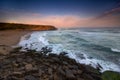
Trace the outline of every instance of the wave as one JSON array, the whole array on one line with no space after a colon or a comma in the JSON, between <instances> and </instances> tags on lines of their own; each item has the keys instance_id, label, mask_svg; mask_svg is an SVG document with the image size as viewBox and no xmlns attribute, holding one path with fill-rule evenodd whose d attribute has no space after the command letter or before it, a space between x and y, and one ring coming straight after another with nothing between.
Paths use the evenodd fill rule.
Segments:
<instances>
[{"instance_id":1,"label":"wave","mask_svg":"<svg viewBox=\"0 0 120 80\"><path fill-rule=\"evenodd\" d=\"M109 47L107 47L100 45L93 44L89 43L91 44L82 44L82 46L88 47L94 49L95 50L107 52L112 53L120 53L120 50L118 49L113 48Z\"/></svg>"},{"instance_id":2,"label":"wave","mask_svg":"<svg viewBox=\"0 0 120 80\"><path fill-rule=\"evenodd\" d=\"M59 54L60 52L64 51L68 53L67 55L71 58L75 59L78 62L83 64L90 65L96 68L98 65L99 64L100 64L102 68L101 70L102 72L106 70L119 71L120 73L120 67L117 65L111 62L103 60L100 60L94 57L95 58L89 58L88 54L87 56L85 52L73 50L71 49L66 49L62 44L56 43L57 44L53 43L48 43L50 42L46 37L47 35L51 33L50 31L50 33L46 32L35 32L29 35L31 37L24 38L27 36L23 36L19 44L18 45L23 47L23 49L28 48L28 49L32 49L38 51L40 51L42 47L46 47L45 46L49 47L53 49L53 53ZM81 46L86 46L93 49L100 50L108 52L119 52L119 50L107 47L101 46L102 45L88 44L84 44ZM83 40L80 39L81 41L88 42L86 41L82 39ZM63 43L66 44L68 43ZM55 35L55 32L54 33Z\"/></svg>"},{"instance_id":3,"label":"wave","mask_svg":"<svg viewBox=\"0 0 120 80\"><path fill-rule=\"evenodd\" d=\"M50 44L48 42L47 39L44 38L45 34L46 35L45 33L40 35L37 34L40 34L36 32L31 34L30 35L29 39L26 39L26 36L28 35L23 36L21 40L18 45L23 47L23 49L27 48L30 49L34 49L38 51L42 49L41 48L46 46Z\"/></svg>"},{"instance_id":4,"label":"wave","mask_svg":"<svg viewBox=\"0 0 120 80\"><path fill-rule=\"evenodd\" d=\"M116 52L120 53L120 50L113 48L110 49L114 52Z\"/></svg>"}]
</instances>

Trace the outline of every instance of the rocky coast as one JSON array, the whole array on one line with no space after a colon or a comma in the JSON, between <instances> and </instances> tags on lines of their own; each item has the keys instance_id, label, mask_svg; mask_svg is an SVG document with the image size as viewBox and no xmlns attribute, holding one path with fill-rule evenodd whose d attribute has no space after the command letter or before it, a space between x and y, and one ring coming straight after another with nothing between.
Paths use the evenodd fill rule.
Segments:
<instances>
[{"instance_id":1,"label":"rocky coast","mask_svg":"<svg viewBox=\"0 0 120 80\"><path fill-rule=\"evenodd\" d=\"M70 53L62 52L58 55L56 53L52 53L52 49L47 47L43 47L40 51L30 50L26 48L26 50L22 51L22 47L14 47L13 49L13 46L17 44L22 36L28 33L28 34L35 30L39 30L35 28L31 28L34 30L1 30L0 33L0 80L120 80L120 72L106 71L102 73L100 70L100 63L99 66L97 68L93 68L91 65L87 65L81 64L75 61L75 60L68 57L68 56L66 55ZM32 27L30 26L29 26L30 28ZM55 27L54 29L56 29ZM40 28L39 29L40 31ZM42 29L43 31L43 28Z\"/></svg>"},{"instance_id":2,"label":"rocky coast","mask_svg":"<svg viewBox=\"0 0 120 80\"><path fill-rule=\"evenodd\" d=\"M101 77L101 72L99 70L92 67L91 66L78 63L73 59L72 59L65 55L68 53L62 52L58 55L51 53L51 49L45 47L40 50L42 51L37 52L33 50L31 50L21 51L21 48L16 48L9 53L10 54L4 55L0 55L0 80L102 80Z\"/></svg>"}]
</instances>

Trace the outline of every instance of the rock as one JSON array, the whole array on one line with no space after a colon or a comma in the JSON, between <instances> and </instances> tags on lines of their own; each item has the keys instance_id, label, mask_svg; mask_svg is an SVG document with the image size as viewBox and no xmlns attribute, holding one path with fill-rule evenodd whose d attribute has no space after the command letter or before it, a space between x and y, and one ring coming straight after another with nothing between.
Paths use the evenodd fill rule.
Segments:
<instances>
[{"instance_id":1,"label":"rock","mask_svg":"<svg viewBox=\"0 0 120 80\"><path fill-rule=\"evenodd\" d=\"M89 75L91 74L88 74L84 73L83 76L85 80L96 80L91 76Z\"/></svg>"},{"instance_id":2,"label":"rock","mask_svg":"<svg viewBox=\"0 0 120 80\"><path fill-rule=\"evenodd\" d=\"M32 58L28 58L26 61L29 63L30 63L34 60Z\"/></svg>"},{"instance_id":3,"label":"rock","mask_svg":"<svg viewBox=\"0 0 120 80\"><path fill-rule=\"evenodd\" d=\"M0 76L0 80L4 80L4 78Z\"/></svg>"},{"instance_id":4,"label":"rock","mask_svg":"<svg viewBox=\"0 0 120 80\"><path fill-rule=\"evenodd\" d=\"M19 80L17 77L13 76L10 76L6 77L7 78L3 80Z\"/></svg>"},{"instance_id":5,"label":"rock","mask_svg":"<svg viewBox=\"0 0 120 80\"><path fill-rule=\"evenodd\" d=\"M52 75L52 71L54 71L50 68L48 68L48 72L51 76Z\"/></svg>"},{"instance_id":6,"label":"rock","mask_svg":"<svg viewBox=\"0 0 120 80\"><path fill-rule=\"evenodd\" d=\"M61 67L61 65L58 69L58 71L60 74L65 76L65 73Z\"/></svg>"},{"instance_id":7,"label":"rock","mask_svg":"<svg viewBox=\"0 0 120 80\"><path fill-rule=\"evenodd\" d=\"M25 68L27 71L31 71L33 68L32 64L27 64L26 63Z\"/></svg>"},{"instance_id":8,"label":"rock","mask_svg":"<svg viewBox=\"0 0 120 80\"><path fill-rule=\"evenodd\" d=\"M0 55L8 55L9 53L13 48L9 46L3 45L1 45L0 48Z\"/></svg>"},{"instance_id":9,"label":"rock","mask_svg":"<svg viewBox=\"0 0 120 80\"><path fill-rule=\"evenodd\" d=\"M63 70L64 70L68 69L68 65L63 65L62 68L63 66Z\"/></svg>"},{"instance_id":10,"label":"rock","mask_svg":"<svg viewBox=\"0 0 120 80\"><path fill-rule=\"evenodd\" d=\"M58 68L56 67L58 66L54 65L51 67L55 70Z\"/></svg>"},{"instance_id":11,"label":"rock","mask_svg":"<svg viewBox=\"0 0 120 80\"><path fill-rule=\"evenodd\" d=\"M99 70L103 69L101 65L100 65L98 62L96 67L98 71Z\"/></svg>"},{"instance_id":12,"label":"rock","mask_svg":"<svg viewBox=\"0 0 120 80\"><path fill-rule=\"evenodd\" d=\"M54 80L59 80L59 77L56 72L53 74L53 76Z\"/></svg>"},{"instance_id":13,"label":"rock","mask_svg":"<svg viewBox=\"0 0 120 80\"><path fill-rule=\"evenodd\" d=\"M23 78L26 80L38 80L38 79L31 75L28 75Z\"/></svg>"},{"instance_id":14,"label":"rock","mask_svg":"<svg viewBox=\"0 0 120 80\"><path fill-rule=\"evenodd\" d=\"M18 67L20 65L16 63L13 63L14 68L15 67Z\"/></svg>"},{"instance_id":15,"label":"rock","mask_svg":"<svg viewBox=\"0 0 120 80\"><path fill-rule=\"evenodd\" d=\"M81 70L77 70L78 75L79 74L82 74L83 71Z\"/></svg>"},{"instance_id":16,"label":"rock","mask_svg":"<svg viewBox=\"0 0 120 80\"><path fill-rule=\"evenodd\" d=\"M53 54L49 54L49 57L57 57L57 55L52 53Z\"/></svg>"},{"instance_id":17,"label":"rock","mask_svg":"<svg viewBox=\"0 0 120 80\"><path fill-rule=\"evenodd\" d=\"M100 71L88 65L85 65L84 67L86 72L89 73L100 74L102 73L98 72Z\"/></svg>"},{"instance_id":18,"label":"rock","mask_svg":"<svg viewBox=\"0 0 120 80\"><path fill-rule=\"evenodd\" d=\"M33 73L38 73L39 71L40 70L36 67L33 67L31 71Z\"/></svg>"},{"instance_id":19,"label":"rock","mask_svg":"<svg viewBox=\"0 0 120 80\"><path fill-rule=\"evenodd\" d=\"M24 60L21 58L17 58L16 62L19 63L20 63Z\"/></svg>"},{"instance_id":20,"label":"rock","mask_svg":"<svg viewBox=\"0 0 120 80\"><path fill-rule=\"evenodd\" d=\"M43 47L41 50L41 51L44 55L42 56L46 56L48 53L52 52L52 49L47 47Z\"/></svg>"},{"instance_id":21,"label":"rock","mask_svg":"<svg viewBox=\"0 0 120 80\"><path fill-rule=\"evenodd\" d=\"M72 71L67 69L65 72L66 72L66 77L67 79L71 79L74 80L75 78L74 73L73 75Z\"/></svg>"},{"instance_id":22,"label":"rock","mask_svg":"<svg viewBox=\"0 0 120 80\"><path fill-rule=\"evenodd\" d=\"M65 65L67 65L69 64L65 61L61 62Z\"/></svg>"},{"instance_id":23,"label":"rock","mask_svg":"<svg viewBox=\"0 0 120 80\"><path fill-rule=\"evenodd\" d=\"M90 75L96 80L102 80L101 75L91 73Z\"/></svg>"},{"instance_id":24,"label":"rock","mask_svg":"<svg viewBox=\"0 0 120 80\"><path fill-rule=\"evenodd\" d=\"M12 75L18 77L23 77L24 74L21 72L13 72Z\"/></svg>"},{"instance_id":25,"label":"rock","mask_svg":"<svg viewBox=\"0 0 120 80\"><path fill-rule=\"evenodd\" d=\"M71 69L73 69L77 70L78 68L78 66L76 65L69 65L70 70Z\"/></svg>"},{"instance_id":26,"label":"rock","mask_svg":"<svg viewBox=\"0 0 120 80\"><path fill-rule=\"evenodd\" d=\"M85 59L85 56L82 54L78 54L77 56L81 59Z\"/></svg>"},{"instance_id":27,"label":"rock","mask_svg":"<svg viewBox=\"0 0 120 80\"><path fill-rule=\"evenodd\" d=\"M45 64L43 65L50 66L50 63L46 62L42 64Z\"/></svg>"},{"instance_id":28,"label":"rock","mask_svg":"<svg viewBox=\"0 0 120 80\"><path fill-rule=\"evenodd\" d=\"M40 76L41 76L43 72L40 68L38 73L39 75Z\"/></svg>"},{"instance_id":29,"label":"rock","mask_svg":"<svg viewBox=\"0 0 120 80\"><path fill-rule=\"evenodd\" d=\"M73 74L76 74L74 75L78 74L78 75L82 74L83 71L81 70L72 70Z\"/></svg>"},{"instance_id":30,"label":"rock","mask_svg":"<svg viewBox=\"0 0 120 80\"><path fill-rule=\"evenodd\" d=\"M57 63L60 63L60 59L56 57L53 57L52 60Z\"/></svg>"},{"instance_id":31,"label":"rock","mask_svg":"<svg viewBox=\"0 0 120 80\"><path fill-rule=\"evenodd\" d=\"M61 52L59 55L60 56L62 56L60 57L67 55L65 54L69 54L65 52Z\"/></svg>"},{"instance_id":32,"label":"rock","mask_svg":"<svg viewBox=\"0 0 120 80\"><path fill-rule=\"evenodd\" d=\"M83 80L85 79L79 78L76 79L79 80Z\"/></svg>"},{"instance_id":33,"label":"rock","mask_svg":"<svg viewBox=\"0 0 120 80\"><path fill-rule=\"evenodd\" d=\"M67 53L61 53L60 55L49 53L51 54L46 55L46 54L44 55L39 52L35 52L34 50L29 50L29 52L22 52L18 50L19 51L13 52L10 53L12 54L6 55L2 60L1 56L2 57L5 55L0 55L0 76L2 76L1 79L4 78L6 78L2 80L39 80L37 79L42 80L101 80L101 72L100 74L99 70L93 68L93 67L85 65L78 63L73 59L70 58L64 55ZM47 53L47 50L46 51ZM39 53L41 54L38 54Z\"/></svg>"}]
</instances>

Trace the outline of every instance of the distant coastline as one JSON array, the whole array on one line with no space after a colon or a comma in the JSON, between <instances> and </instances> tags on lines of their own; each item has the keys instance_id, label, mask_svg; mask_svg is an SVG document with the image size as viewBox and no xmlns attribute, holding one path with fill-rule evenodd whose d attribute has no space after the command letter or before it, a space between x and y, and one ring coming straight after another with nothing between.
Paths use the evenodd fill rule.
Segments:
<instances>
[{"instance_id":1,"label":"distant coastline","mask_svg":"<svg viewBox=\"0 0 120 80\"><path fill-rule=\"evenodd\" d=\"M3 30L56 30L57 28L51 25L37 25L27 24L13 23L4 23L0 22L0 31Z\"/></svg>"}]
</instances>

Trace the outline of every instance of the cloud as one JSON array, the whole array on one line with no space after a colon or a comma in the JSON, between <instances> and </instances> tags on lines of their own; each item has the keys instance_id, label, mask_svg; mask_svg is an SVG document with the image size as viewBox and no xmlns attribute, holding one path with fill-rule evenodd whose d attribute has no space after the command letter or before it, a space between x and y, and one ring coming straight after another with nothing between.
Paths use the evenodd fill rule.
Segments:
<instances>
[{"instance_id":1,"label":"cloud","mask_svg":"<svg viewBox=\"0 0 120 80\"><path fill-rule=\"evenodd\" d=\"M28 13L30 14L18 15L17 16L13 18L10 18L6 21L9 22L14 23L18 23L33 24L42 24L49 25L53 25L57 27L61 27L59 28L64 27L77 27L86 23L84 22L88 19L86 18L81 18L80 16L70 15L43 15L37 14L33 13L35 14L31 13L33 14Z\"/></svg>"},{"instance_id":2,"label":"cloud","mask_svg":"<svg viewBox=\"0 0 120 80\"><path fill-rule=\"evenodd\" d=\"M68 14L64 15L46 15L37 13L27 12L19 12L1 11L0 13L1 13L5 16L1 17L0 16L0 21L3 22L19 23L32 24L36 24L40 25L38 24L42 25L40 24L47 25L53 25L59 28L63 28L78 27L109 27L120 26L120 13L119 15L120 8L116 8L111 10L103 14L102 14L101 18L100 16L96 18L88 17L88 18L77 16L79 15L68 15L70 14L66 15ZM116 14L117 13L119 14Z\"/></svg>"},{"instance_id":3,"label":"cloud","mask_svg":"<svg viewBox=\"0 0 120 80\"><path fill-rule=\"evenodd\" d=\"M113 15L115 16L110 15L108 16L106 16L102 18L92 19L92 20L88 22L90 28L91 27L120 27L120 15Z\"/></svg>"},{"instance_id":4,"label":"cloud","mask_svg":"<svg viewBox=\"0 0 120 80\"><path fill-rule=\"evenodd\" d=\"M119 6L118 4L115 8L114 6L113 8L109 10L104 12L104 13L99 16L96 17L91 20L91 24L89 25L94 26L108 27L120 27L120 4L119 2ZM93 22L94 22L94 23L93 24Z\"/></svg>"},{"instance_id":5,"label":"cloud","mask_svg":"<svg viewBox=\"0 0 120 80\"><path fill-rule=\"evenodd\" d=\"M115 14L120 14L120 7L116 7L118 8L114 8L110 10L105 12L101 15L96 18L102 18L108 16L117 15Z\"/></svg>"}]
</instances>

